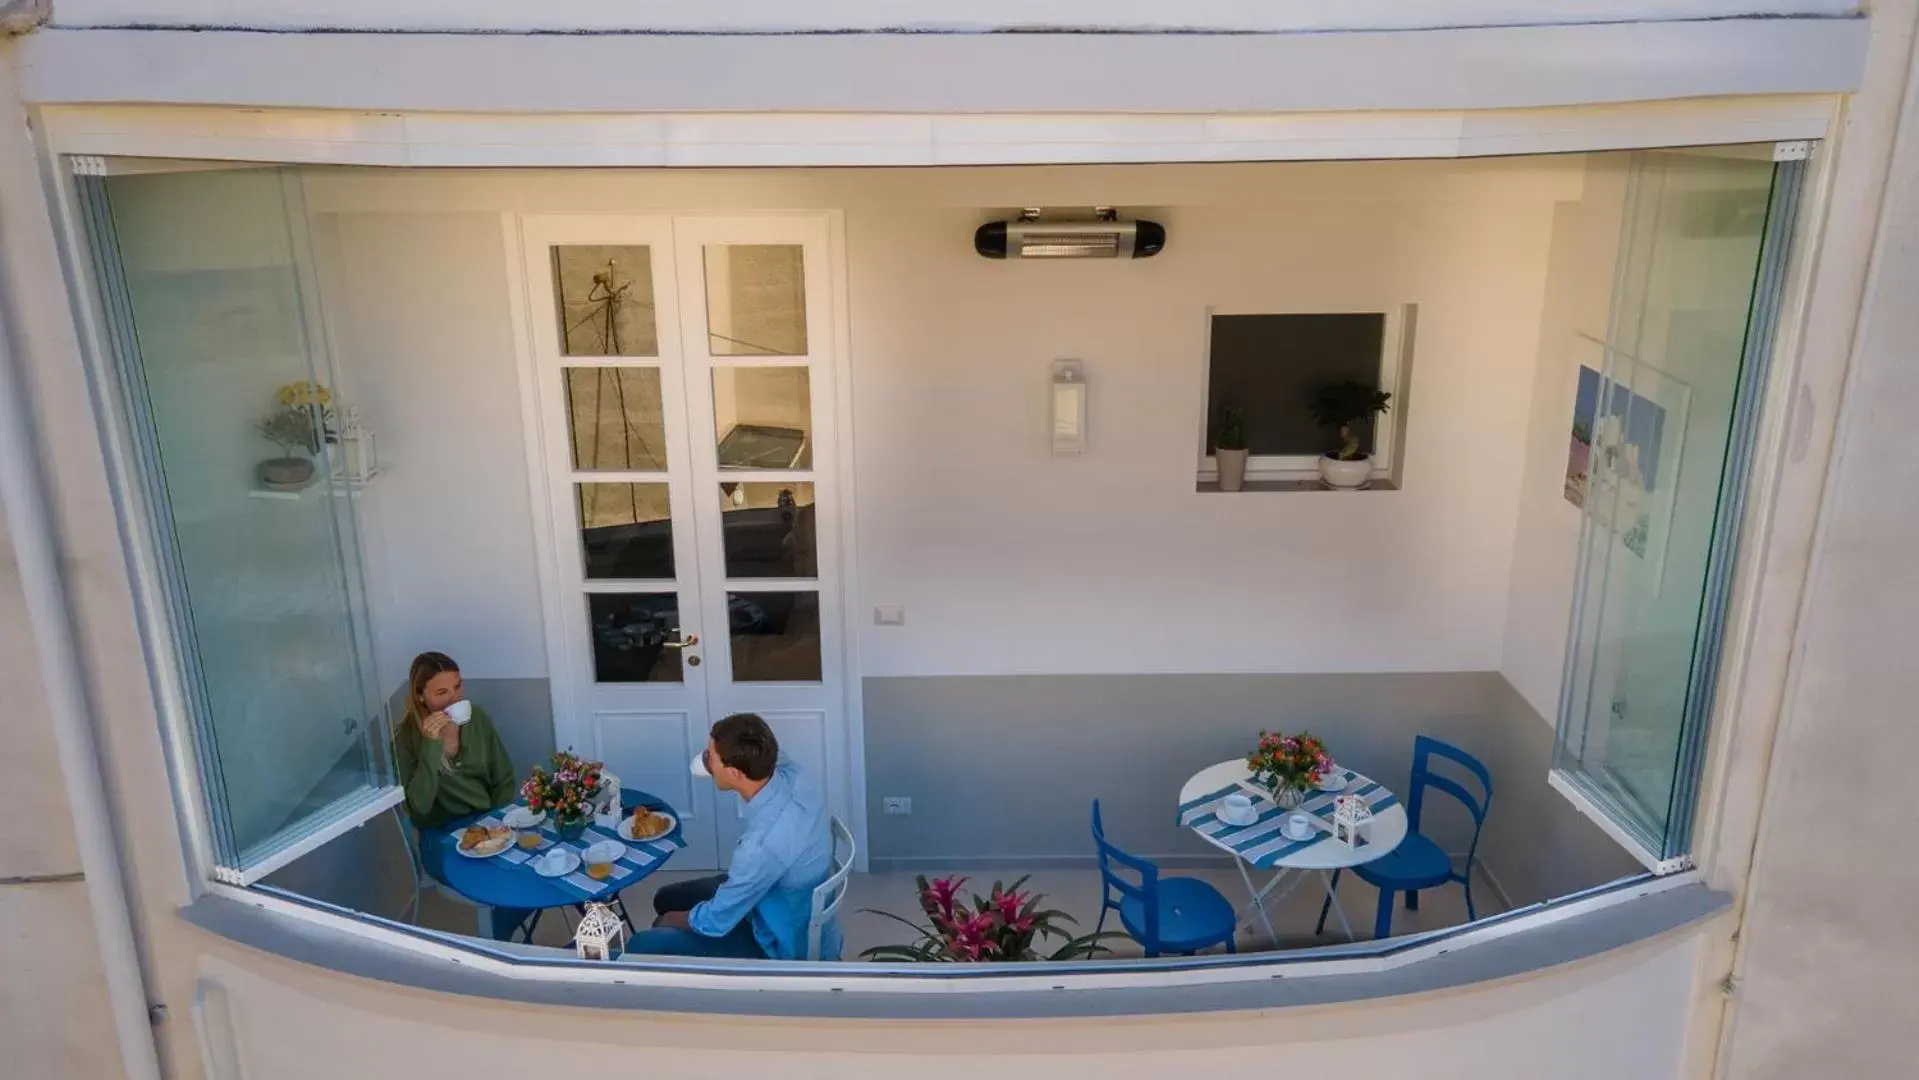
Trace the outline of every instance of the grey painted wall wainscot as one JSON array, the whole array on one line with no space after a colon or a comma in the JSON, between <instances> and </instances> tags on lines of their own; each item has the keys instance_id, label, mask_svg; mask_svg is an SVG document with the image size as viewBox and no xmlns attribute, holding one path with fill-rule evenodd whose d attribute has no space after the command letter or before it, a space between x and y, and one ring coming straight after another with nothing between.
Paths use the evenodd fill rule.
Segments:
<instances>
[{"instance_id":1,"label":"grey painted wall wainscot","mask_svg":"<svg viewBox=\"0 0 1919 1080\"><path fill-rule=\"evenodd\" d=\"M402 838L395 812L381 816L269 876L266 883L306 896L371 914L398 918L411 898L413 870ZM553 721L547 679L466 679L467 696L481 706L493 720L518 772L523 775L535 764L544 762L555 750ZM406 691L401 687L390 697L390 715L397 724Z\"/></svg>"},{"instance_id":2,"label":"grey painted wall wainscot","mask_svg":"<svg viewBox=\"0 0 1919 1080\"><path fill-rule=\"evenodd\" d=\"M1340 760L1404 793L1415 736L1424 732L1454 743L1481 758L1494 777L1495 797L1480 856L1512 903L1526 904L1637 872L1639 866L1546 784L1553 730L1497 672L1451 673L1144 675L878 678L864 681L870 858L874 870L1091 865L1090 805L1100 798L1109 837L1123 847L1173 866L1216 862L1216 852L1174 821L1175 796L1188 777L1207 765L1244 754L1260 729L1311 730L1323 737ZM1450 800L1437 800L1424 828L1450 850L1464 850L1469 822ZM912 816L886 816L881 803L886 796L912 797Z\"/></svg>"},{"instance_id":3,"label":"grey painted wall wainscot","mask_svg":"<svg viewBox=\"0 0 1919 1080\"><path fill-rule=\"evenodd\" d=\"M1492 672L1451 673L1138 675L877 678L864 680L870 864L874 871L1089 866L1093 863L1089 826L1090 802L1101 798L1109 836L1122 846L1173 867L1218 863L1219 854L1173 821L1180 786L1199 768L1243 754L1260 729L1311 729L1326 739L1339 759L1405 794L1414 737L1422 732L1448 740L1480 757L1494 777L1495 799L1481 843L1482 864L1512 905L1535 902L1636 873L1638 864L1546 784L1553 729L1500 674ZM398 915L411 893L411 871L392 816L388 814L272 875L270 885L377 915ZM487 709L522 774L556 748L546 680L473 678L468 695ZM1464 851L1468 823L1448 799L1435 800L1425 829L1450 850ZM913 798L912 816L885 816L881 800L894 794Z\"/></svg>"}]
</instances>

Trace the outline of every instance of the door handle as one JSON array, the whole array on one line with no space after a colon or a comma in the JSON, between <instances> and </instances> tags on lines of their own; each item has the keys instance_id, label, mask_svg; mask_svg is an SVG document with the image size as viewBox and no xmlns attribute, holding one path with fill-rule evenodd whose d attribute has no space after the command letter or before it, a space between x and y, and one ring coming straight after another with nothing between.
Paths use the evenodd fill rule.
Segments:
<instances>
[{"instance_id":1,"label":"door handle","mask_svg":"<svg viewBox=\"0 0 1919 1080\"><path fill-rule=\"evenodd\" d=\"M680 649L697 646L699 642L698 634L687 634L681 640L673 641L666 641L662 643L664 647Z\"/></svg>"}]
</instances>

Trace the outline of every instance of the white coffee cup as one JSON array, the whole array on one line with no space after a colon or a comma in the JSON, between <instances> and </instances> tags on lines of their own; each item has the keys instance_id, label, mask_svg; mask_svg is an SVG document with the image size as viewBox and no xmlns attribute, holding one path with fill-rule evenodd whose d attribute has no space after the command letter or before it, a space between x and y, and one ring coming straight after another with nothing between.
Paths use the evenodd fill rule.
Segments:
<instances>
[{"instance_id":1,"label":"white coffee cup","mask_svg":"<svg viewBox=\"0 0 1919 1080\"><path fill-rule=\"evenodd\" d=\"M1288 817L1283 830L1290 839L1301 840L1311 837L1314 831L1310 818L1304 814L1294 814Z\"/></svg>"},{"instance_id":2,"label":"white coffee cup","mask_svg":"<svg viewBox=\"0 0 1919 1080\"><path fill-rule=\"evenodd\" d=\"M1236 793L1227 795L1223 801L1223 808L1225 812L1221 816L1229 821L1244 821L1253 816L1253 802L1247 795Z\"/></svg>"},{"instance_id":3,"label":"white coffee cup","mask_svg":"<svg viewBox=\"0 0 1919 1080\"><path fill-rule=\"evenodd\" d=\"M556 873L566 866L568 861L568 853L559 847L550 848L542 857L544 868L551 872Z\"/></svg>"},{"instance_id":4,"label":"white coffee cup","mask_svg":"<svg viewBox=\"0 0 1919 1080\"><path fill-rule=\"evenodd\" d=\"M473 706L471 702L463 699L449 705L443 710L450 719L457 725L464 725L471 719Z\"/></svg>"}]
</instances>

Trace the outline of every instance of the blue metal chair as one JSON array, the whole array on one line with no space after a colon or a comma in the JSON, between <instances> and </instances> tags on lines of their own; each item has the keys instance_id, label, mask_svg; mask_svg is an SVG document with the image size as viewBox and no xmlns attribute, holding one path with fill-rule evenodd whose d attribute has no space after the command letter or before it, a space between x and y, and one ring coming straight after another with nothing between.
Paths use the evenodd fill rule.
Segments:
<instances>
[{"instance_id":1,"label":"blue metal chair","mask_svg":"<svg viewBox=\"0 0 1919 1080\"><path fill-rule=\"evenodd\" d=\"M1231 903L1216 889L1202 880L1184 877L1162 877L1155 863L1124 852L1110 844L1104 835L1099 800L1093 801L1091 827L1097 847L1102 883L1102 907L1095 933L1102 931L1108 911L1117 911L1124 929L1142 946L1146 957L1158 957L1162 952L1189 955L1223 942L1228 952L1234 952L1237 918ZM1140 876L1136 884L1115 873L1120 868Z\"/></svg>"},{"instance_id":2,"label":"blue metal chair","mask_svg":"<svg viewBox=\"0 0 1919 1080\"><path fill-rule=\"evenodd\" d=\"M1478 842L1494 794L1490 773L1479 760L1459 748L1423 734L1417 737L1407 807L1409 832L1404 841L1387 856L1353 868L1353 873L1380 890L1373 938L1380 941L1390 936L1395 893L1405 892L1407 910L1417 910L1418 891L1457 881L1463 884L1469 920L1476 920L1471 879ZM1454 798L1464 806L1474 821L1472 840L1466 854L1463 870L1455 871L1451 859L1438 844L1419 831L1426 793L1429 788ZM1446 759L1459 765L1477 781L1481 790L1476 796L1465 785L1431 769L1433 757ZM1331 901L1330 893L1320 912L1316 933L1323 933ZM1336 889L1340 872L1334 872L1332 887Z\"/></svg>"}]
</instances>

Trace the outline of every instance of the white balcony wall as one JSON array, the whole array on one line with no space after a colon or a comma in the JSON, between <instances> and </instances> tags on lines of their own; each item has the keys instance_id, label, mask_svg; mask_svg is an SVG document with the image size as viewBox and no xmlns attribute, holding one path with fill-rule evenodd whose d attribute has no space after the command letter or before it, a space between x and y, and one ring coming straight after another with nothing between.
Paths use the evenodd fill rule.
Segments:
<instances>
[{"instance_id":1,"label":"white balcony wall","mask_svg":"<svg viewBox=\"0 0 1919 1080\"><path fill-rule=\"evenodd\" d=\"M526 31L681 31L766 32L910 29L978 32L1003 29L1184 30L1275 32L1559 24L1853 13L1861 6L1854 0L1591 0L1577 4L1539 0L1196 0L1187 3L1147 0L844 0L833 3L794 4L773 0L712 0L706 3L624 3L617 0L570 0L534 5L508 0L275 0L265 3L240 3L235 0L58 0L54 7L58 26L161 26Z\"/></svg>"}]
</instances>

